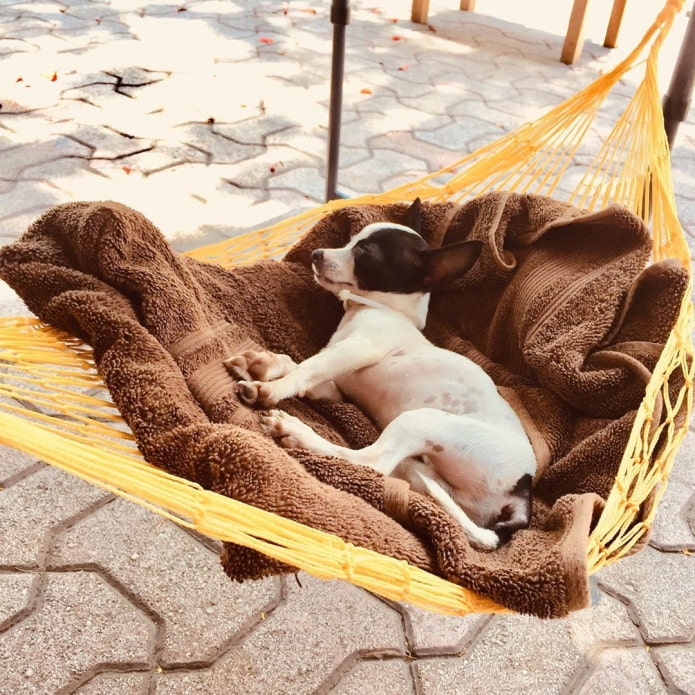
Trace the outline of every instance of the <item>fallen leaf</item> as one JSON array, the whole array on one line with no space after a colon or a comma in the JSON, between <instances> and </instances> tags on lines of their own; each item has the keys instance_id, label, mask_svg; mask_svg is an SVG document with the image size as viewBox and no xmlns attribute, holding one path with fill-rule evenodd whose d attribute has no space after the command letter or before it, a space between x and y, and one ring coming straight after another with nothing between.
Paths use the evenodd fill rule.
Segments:
<instances>
[{"instance_id":1,"label":"fallen leaf","mask_svg":"<svg viewBox=\"0 0 695 695\"><path fill-rule=\"evenodd\" d=\"M397 35L395 35L391 37L392 42L393 41L398 41L402 40L402 37Z\"/></svg>"},{"instance_id":2,"label":"fallen leaf","mask_svg":"<svg viewBox=\"0 0 695 695\"><path fill-rule=\"evenodd\" d=\"M316 15L318 11L314 8L302 8L298 11L301 12Z\"/></svg>"},{"instance_id":3,"label":"fallen leaf","mask_svg":"<svg viewBox=\"0 0 695 695\"><path fill-rule=\"evenodd\" d=\"M53 82L57 81L57 71L56 73L55 70L50 79L51 82Z\"/></svg>"},{"instance_id":4,"label":"fallen leaf","mask_svg":"<svg viewBox=\"0 0 695 695\"><path fill-rule=\"evenodd\" d=\"M382 13L381 9L377 8L378 7L373 7L372 9L371 7L371 12L376 14L380 14Z\"/></svg>"},{"instance_id":5,"label":"fallen leaf","mask_svg":"<svg viewBox=\"0 0 695 695\"><path fill-rule=\"evenodd\" d=\"M362 94L371 94L373 93L371 89L367 88L364 88L360 90L361 95Z\"/></svg>"},{"instance_id":6,"label":"fallen leaf","mask_svg":"<svg viewBox=\"0 0 695 695\"><path fill-rule=\"evenodd\" d=\"M391 18L389 21L393 23L398 23L399 19L397 18Z\"/></svg>"},{"instance_id":7,"label":"fallen leaf","mask_svg":"<svg viewBox=\"0 0 695 695\"><path fill-rule=\"evenodd\" d=\"M409 69L409 66L407 65L401 65L403 66L399 66L398 69L400 71L405 71Z\"/></svg>"},{"instance_id":8,"label":"fallen leaf","mask_svg":"<svg viewBox=\"0 0 695 695\"><path fill-rule=\"evenodd\" d=\"M127 174L129 174L133 171L132 170L130 167L126 166L122 166L122 170Z\"/></svg>"},{"instance_id":9,"label":"fallen leaf","mask_svg":"<svg viewBox=\"0 0 695 695\"><path fill-rule=\"evenodd\" d=\"M16 80L16 82L23 82L24 80L22 76L19 76Z\"/></svg>"},{"instance_id":10,"label":"fallen leaf","mask_svg":"<svg viewBox=\"0 0 695 695\"><path fill-rule=\"evenodd\" d=\"M269 37L259 37L258 41L263 44L270 45L274 43L274 39Z\"/></svg>"}]
</instances>

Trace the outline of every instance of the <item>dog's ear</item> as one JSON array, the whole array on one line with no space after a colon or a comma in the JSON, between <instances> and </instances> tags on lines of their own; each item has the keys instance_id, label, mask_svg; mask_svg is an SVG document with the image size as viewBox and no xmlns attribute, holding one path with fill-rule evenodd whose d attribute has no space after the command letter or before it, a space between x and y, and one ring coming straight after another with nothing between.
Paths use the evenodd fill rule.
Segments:
<instances>
[{"instance_id":1,"label":"dog's ear","mask_svg":"<svg viewBox=\"0 0 695 695\"><path fill-rule=\"evenodd\" d=\"M440 248L428 250L423 252L425 263L425 289L428 290L445 284L461 276L472 267L477 260L483 248L483 243L478 240L469 240L448 245Z\"/></svg>"},{"instance_id":2,"label":"dog's ear","mask_svg":"<svg viewBox=\"0 0 695 695\"><path fill-rule=\"evenodd\" d=\"M405 213L402 224L411 228L419 234L421 234L422 219L421 210L421 200L418 196L412 203Z\"/></svg>"}]
</instances>

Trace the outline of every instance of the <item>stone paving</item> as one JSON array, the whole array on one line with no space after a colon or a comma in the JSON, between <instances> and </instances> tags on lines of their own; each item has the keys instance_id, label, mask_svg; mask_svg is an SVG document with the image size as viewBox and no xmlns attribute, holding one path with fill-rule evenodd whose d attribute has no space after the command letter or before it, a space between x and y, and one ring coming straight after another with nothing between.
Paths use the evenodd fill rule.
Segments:
<instances>
[{"instance_id":1,"label":"stone paving","mask_svg":"<svg viewBox=\"0 0 695 695\"><path fill-rule=\"evenodd\" d=\"M383 695L507 694L695 693L695 433L689 433L681 449L647 549L597 574L594 607L553 623L522 616L442 616L378 598L346 583L320 581L304 574L240 585L229 583L219 566L217 543L188 532L136 506L10 449L0 449L0 695L45 693L186 695L192 693ZM10 243L46 208L68 200L113 198L149 215L179 251L228 237L318 204L323 200L330 44L329 3L192 0L180 4L127 0L2 0L0 14L0 243ZM433 0L428 27L409 23L409 4L394 1L354 2L348 44L339 188L346 194L380 191L446 165L576 92L625 53L600 47L608 13L589 17L588 40L578 64L568 67L558 62L571 1L556 2L554 15L541 0L515 4L489 0L472 15ZM678 209L686 233L695 238L695 118L692 113L679 132L673 158ZM628 3L621 44L630 48L662 3L639 12ZM680 17L664 50L662 72L668 77L686 20ZM0 311L4 316L27 313L6 285L0 285ZM630 93L631 83L619 84L615 107Z\"/></svg>"}]
</instances>

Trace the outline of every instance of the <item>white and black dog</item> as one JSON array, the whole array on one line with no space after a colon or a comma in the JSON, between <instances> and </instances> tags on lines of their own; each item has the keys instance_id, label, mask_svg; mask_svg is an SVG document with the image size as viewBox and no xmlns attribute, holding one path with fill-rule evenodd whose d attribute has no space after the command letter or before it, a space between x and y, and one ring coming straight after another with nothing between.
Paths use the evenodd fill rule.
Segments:
<instances>
[{"instance_id":1,"label":"white and black dog","mask_svg":"<svg viewBox=\"0 0 695 695\"><path fill-rule=\"evenodd\" d=\"M338 457L407 480L413 489L431 496L456 519L476 548L495 549L501 540L529 524L531 484L536 468L534 452L519 419L482 368L463 356L434 346L423 335L431 289L462 276L477 260L483 244L471 240L432 250L420 235L420 202L418 198L405 213L404 224L380 223L366 225L344 248L314 250L311 263L317 283L343 300L345 314L326 348L298 365L285 355L250 351L227 359L227 366L239 381L240 395L248 403L270 408L286 397L303 396L349 399L367 413L383 432L374 444L357 451L328 442L300 420L277 409L261 418L266 429L282 446L303 448L321 454Z\"/></svg>"}]
</instances>

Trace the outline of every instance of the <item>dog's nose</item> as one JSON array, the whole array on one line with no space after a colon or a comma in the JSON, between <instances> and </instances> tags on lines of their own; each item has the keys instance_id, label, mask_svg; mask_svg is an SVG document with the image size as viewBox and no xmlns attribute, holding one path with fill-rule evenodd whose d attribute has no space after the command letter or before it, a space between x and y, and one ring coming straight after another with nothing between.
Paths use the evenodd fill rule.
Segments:
<instances>
[{"instance_id":1,"label":"dog's nose","mask_svg":"<svg viewBox=\"0 0 695 695\"><path fill-rule=\"evenodd\" d=\"M319 263L323 260L324 256L324 250L322 249L317 249L312 252L311 257L313 263Z\"/></svg>"}]
</instances>

